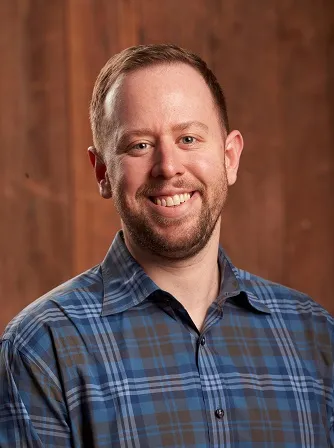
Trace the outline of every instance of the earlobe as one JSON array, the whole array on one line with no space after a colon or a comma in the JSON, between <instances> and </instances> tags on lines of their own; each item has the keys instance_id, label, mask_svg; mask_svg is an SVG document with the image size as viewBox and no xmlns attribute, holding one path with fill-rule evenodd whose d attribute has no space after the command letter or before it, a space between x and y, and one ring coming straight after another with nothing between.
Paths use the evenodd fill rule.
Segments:
<instances>
[{"instance_id":1,"label":"earlobe","mask_svg":"<svg viewBox=\"0 0 334 448\"><path fill-rule=\"evenodd\" d=\"M231 186L236 182L240 159L241 154L243 149L243 138L240 132L234 129L227 137L225 143L225 166L227 175L228 185Z\"/></svg>"},{"instance_id":2,"label":"earlobe","mask_svg":"<svg viewBox=\"0 0 334 448\"><path fill-rule=\"evenodd\" d=\"M111 187L105 163L99 155L95 147L92 146L88 148L89 159L95 171L95 175L98 185L100 194L103 198L108 199L112 197Z\"/></svg>"},{"instance_id":3,"label":"earlobe","mask_svg":"<svg viewBox=\"0 0 334 448\"><path fill-rule=\"evenodd\" d=\"M106 178L101 180L99 184L99 188L100 194L104 199L110 199L112 196L111 186L108 178L106 174Z\"/></svg>"}]
</instances>

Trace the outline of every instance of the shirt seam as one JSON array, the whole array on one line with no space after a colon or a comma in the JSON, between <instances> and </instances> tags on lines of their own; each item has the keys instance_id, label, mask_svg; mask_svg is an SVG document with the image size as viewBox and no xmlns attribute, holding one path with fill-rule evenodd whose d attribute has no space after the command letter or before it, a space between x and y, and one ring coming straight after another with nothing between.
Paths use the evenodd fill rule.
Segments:
<instances>
[{"instance_id":1,"label":"shirt seam","mask_svg":"<svg viewBox=\"0 0 334 448\"><path fill-rule=\"evenodd\" d=\"M24 358L28 364L32 364L37 367L43 376L48 378L53 384L59 392L63 393L63 390L59 386L53 379L49 374L49 373L42 368L37 362L29 357L24 353L19 348L15 346L15 343L8 338L3 340L1 345L5 342L12 346L13 350L15 350L19 355L20 356ZM36 354L37 353L33 350L32 349L32 353ZM10 368L12 363L10 363L9 362ZM55 400L61 403L64 403L57 400Z\"/></svg>"}]
</instances>

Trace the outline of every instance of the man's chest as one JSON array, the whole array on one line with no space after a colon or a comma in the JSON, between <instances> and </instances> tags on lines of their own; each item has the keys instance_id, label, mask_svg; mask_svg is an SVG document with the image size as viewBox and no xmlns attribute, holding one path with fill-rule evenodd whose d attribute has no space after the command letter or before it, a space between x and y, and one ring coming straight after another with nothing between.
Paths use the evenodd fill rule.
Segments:
<instances>
[{"instance_id":1,"label":"man's chest","mask_svg":"<svg viewBox=\"0 0 334 448\"><path fill-rule=\"evenodd\" d=\"M63 348L64 364L63 376L64 392L77 446L98 447L106 446L139 447L247 447L327 447L329 443L329 421L331 409L331 396L330 383L323 382L327 374L325 364L315 373L310 344L299 346L288 331L279 330L273 325L261 323L259 319L267 319L267 316L249 316L231 312L199 335L183 322L157 310L152 316L148 313L121 317L110 326L106 323L105 330L79 341L79 335L70 339L71 343ZM71 344L83 346L74 356Z\"/></svg>"}]
</instances>

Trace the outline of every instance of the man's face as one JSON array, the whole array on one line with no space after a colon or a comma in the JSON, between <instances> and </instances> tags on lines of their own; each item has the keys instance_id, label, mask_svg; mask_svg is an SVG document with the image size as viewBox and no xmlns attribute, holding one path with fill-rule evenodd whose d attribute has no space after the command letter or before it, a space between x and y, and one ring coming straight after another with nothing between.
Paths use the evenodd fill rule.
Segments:
<instances>
[{"instance_id":1,"label":"man's face","mask_svg":"<svg viewBox=\"0 0 334 448\"><path fill-rule=\"evenodd\" d=\"M227 195L228 179L224 157L226 141L217 110L208 87L198 72L186 64L176 64L152 66L127 74L116 88L108 93L105 104L105 111L112 124L112 135L104 150L104 156L113 199L122 220L125 237L131 244L157 255L172 259L184 259L195 255L207 244L213 231L220 223L220 217Z\"/></svg>"}]
</instances>

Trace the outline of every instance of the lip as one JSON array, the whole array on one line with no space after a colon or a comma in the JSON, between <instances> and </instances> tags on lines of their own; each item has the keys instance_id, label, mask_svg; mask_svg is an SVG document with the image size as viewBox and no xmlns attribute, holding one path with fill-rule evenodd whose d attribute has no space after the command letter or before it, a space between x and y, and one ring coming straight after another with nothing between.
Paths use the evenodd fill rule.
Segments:
<instances>
[{"instance_id":1,"label":"lip","mask_svg":"<svg viewBox=\"0 0 334 448\"><path fill-rule=\"evenodd\" d=\"M193 193L188 201L184 202L180 205L176 206L167 207L155 204L151 199L148 199L149 204L153 211L161 216L168 218L178 218L183 216L193 209L194 203L199 197L199 191L189 191L189 193ZM168 197L173 195L167 194ZM158 196L166 196L162 194ZM176 194L182 194L181 193L173 193ZM185 190L183 193L187 193ZM156 196L150 196L153 197L158 197Z\"/></svg>"}]
</instances>

